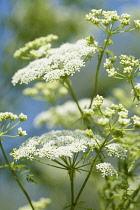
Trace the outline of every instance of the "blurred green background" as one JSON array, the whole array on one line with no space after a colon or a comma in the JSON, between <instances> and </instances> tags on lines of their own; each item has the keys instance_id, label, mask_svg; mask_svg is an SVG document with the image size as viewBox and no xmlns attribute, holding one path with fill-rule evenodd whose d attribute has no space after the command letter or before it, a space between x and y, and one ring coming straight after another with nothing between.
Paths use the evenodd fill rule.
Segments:
<instances>
[{"instance_id":1,"label":"blurred green background","mask_svg":"<svg viewBox=\"0 0 140 210\"><path fill-rule=\"evenodd\" d=\"M39 37L48 35L49 34L55 34L59 36L59 41L54 45L57 46L65 42L73 42L77 40L92 35L93 35L100 45L105 37L95 26L85 20L85 14L89 13L91 9L117 10L119 14L124 13L131 14L133 19L140 19L140 0L113 0L115 1L107 0L40 0L0 0L0 60L0 112L9 111L18 114L22 112L28 115L28 121L21 126L27 130L28 136L38 135L47 131L47 128L36 130L33 125L33 119L39 112L47 109L49 105L46 103L37 101L22 95L22 90L26 87L25 85L13 87L11 83L11 78L14 73L15 72L27 64L25 61L17 60L12 57L15 50L22 46L27 42ZM39 176L37 180L39 184L32 184L25 182L25 186L27 189L33 200L37 200L41 197L48 197L52 198L53 203L49 210L60 210L63 206L63 202L67 202L68 188L67 175L60 171L35 165L34 170ZM8 169L0 169L0 210L15 210L27 203L21 191L11 176ZM110 49L114 51L116 55L122 54L133 55L137 58L139 58L140 48L139 42L140 34L140 30L135 31L137 32L126 33L114 36L114 44ZM94 72L92 72L97 61L97 58L91 61L80 73L76 73L72 78L73 86L78 98L87 98L91 96L92 92ZM110 94L113 87L117 86L116 80L108 79L104 70L103 69L100 75L99 94L106 95ZM8 154L13 147L17 147L27 138L21 138L14 140L4 138L4 146ZM0 153L0 163L5 164L2 159ZM90 194L92 189L88 189ZM59 103L63 103L63 101L59 101ZM101 82L106 80L108 82ZM71 99L68 97L64 99ZM89 206L92 201L92 197ZM98 210L98 205L96 207Z\"/></svg>"}]
</instances>

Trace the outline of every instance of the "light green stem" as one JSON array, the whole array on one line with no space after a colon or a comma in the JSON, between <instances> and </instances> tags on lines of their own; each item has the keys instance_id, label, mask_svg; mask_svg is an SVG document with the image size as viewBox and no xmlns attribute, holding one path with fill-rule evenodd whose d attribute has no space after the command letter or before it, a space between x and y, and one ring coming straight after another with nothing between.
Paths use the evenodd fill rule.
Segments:
<instances>
[{"instance_id":1,"label":"light green stem","mask_svg":"<svg viewBox=\"0 0 140 210\"><path fill-rule=\"evenodd\" d=\"M17 175L13 169L12 168L9 162L3 147L2 144L2 140L0 137L0 147L4 158L6 162L10 169L13 176L17 182L19 186L25 195L32 209L33 210L35 210L33 206L30 198L28 194L23 186L19 180Z\"/></svg>"},{"instance_id":2,"label":"light green stem","mask_svg":"<svg viewBox=\"0 0 140 210\"><path fill-rule=\"evenodd\" d=\"M68 87L67 88L70 94L74 100L77 105L78 108L82 116L83 116L83 113L80 106L79 105L78 101L72 88L69 80L68 79L65 81Z\"/></svg>"},{"instance_id":3,"label":"light green stem","mask_svg":"<svg viewBox=\"0 0 140 210\"><path fill-rule=\"evenodd\" d=\"M108 32L107 40L104 45L103 49L98 59L98 64L96 70L95 78L94 83L94 90L92 95L90 104L89 108L91 108L93 100L97 93L98 83L98 78L99 72L101 65L104 53L108 43L108 41L112 34L112 32L110 32L109 34Z\"/></svg>"}]
</instances>

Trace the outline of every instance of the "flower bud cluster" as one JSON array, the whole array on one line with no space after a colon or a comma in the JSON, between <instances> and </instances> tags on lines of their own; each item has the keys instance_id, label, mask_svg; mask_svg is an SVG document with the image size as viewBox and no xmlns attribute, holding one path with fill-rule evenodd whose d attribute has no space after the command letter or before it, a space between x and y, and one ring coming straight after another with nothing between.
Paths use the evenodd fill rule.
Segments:
<instances>
[{"instance_id":1,"label":"flower bud cluster","mask_svg":"<svg viewBox=\"0 0 140 210\"><path fill-rule=\"evenodd\" d=\"M102 163L96 165L97 170L101 171L102 177L109 176L117 175L115 176L119 177L118 176L117 172L111 164L107 162Z\"/></svg>"},{"instance_id":2,"label":"flower bud cluster","mask_svg":"<svg viewBox=\"0 0 140 210\"><path fill-rule=\"evenodd\" d=\"M93 104L93 110L96 109L98 109L103 103L103 97L98 95L93 99L93 101L92 106Z\"/></svg>"},{"instance_id":3,"label":"flower bud cluster","mask_svg":"<svg viewBox=\"0 0 140 210\"><path fill-rule=\"evenodd\" d=\"M24 89L23 94L25 95L34 97L41 100L48 100L49 102L53 102L60 97L67 94L68 93L68 89L67 91L66 87L62 86L62 85L59 80L57 80L55 81L46 83L44 82L37 82L32 88L28 88Z\"/></svg>"},{"instance_id":4,"label":"flower bud cluster","mask_svg":"<svg viewBox=\"0 0 140 210\"><path fill-rule=\"evenodd\" d=\"M19 128L18 129L18 134L19 136L23 136L27 135L26 131L23 131L21 127Z\"/></svg>"},{"instance_id":5,"label":"flower bud cluster","mask_svg":"<svg viewBox=\"0 0 140 210\"><path fill-rule=\"evenodd\" d=\"M139 117L135 115L132 117L134 127L136 128L140 128L140 117Z\"/></svg>"},{"instance_id":6,"label":"flower bud cluster","mask_svg":"<svg viewBox=\"0 0 140 210\"><path fill-rule=\"evenodd\" d=\"M123 26L126 26L130 25L130 15L126 13L125 15L124 13L121 15L120 22Z\"/></svg>"},{"instance_id":7,"label":"flower bud cluster","mask_svg":"<svg viewBox=\"0 0 140 210\"><path fill-rule=\"evenodd\" d=\"M137 83L135 86L133 91L134 95L135 96L136 96L140 97L140 83Z\"/></svg>"},{"instance_id":8,"label":"flower bud cluster","mask_svg":"<svg viewBox=\"0 0 140 210\"><path fill-rule=\"evenodd\" d=\"M139 29L140 29L140 20L138 19L139 20L134 20L135 27Z\"/></svg>"},{"instance_id":9,"label":"flower bud cluster","mask_svg":"<svg viewBox=\"0 0 140 210\"><path fill-rule=\"evenodd\" d=\"M110 77L121 79L126 79L128 80L134 78L132 77L136 77L137 71L139 71L140 63L139 59L135 59L135 57L133 56L121 55L119 56L121 68L119 68L123 70L120 70L114 66L114 62L117 60L115 55L115 60L113 56L113 59L111 58L106 59L105 63L104 64L104 69L105 67L108 74L109 78ZM112 59L112 61L110 60Z\"/></svg>"},{"instance_id":10,"label":"flower bud cluster","mask_svg":"<svg viewBox=\"0 0 140 210\"><path fill-rule=\"evenodd\" d=\"M12 120L13 121L19 119L21 121L26 121L27 120L27 116L22 113L19 115L19 116L10 112L0 112L0 122L2 122L4 120Z\"/></svg>"},{"instance_id":11,"label":"flower bud cluster","mask_svg":"<svg viewBox=\"0 0 140 210\"><path fill-rule=\"evenodd\" d=\"M0 112L0 122L2 122L4 120L12 120L13 121L19 118L18 115L14 114L10 112Z\"/></svg>"},{"instance_id":12,"label":"flower bud cluster","mask_svg":"<svg viewBox=\"0 0 140 210\"><path fill-rule=\"evenodd\" d=\"M55 35L51 35L53 34L49 35L45 37L41 37L34 40L25 44L25 46L21 48L14 53L14 57L18 58L22 58L22 59L26 58L31 59L33 57L37 57L35 56L39 57L43 55L45 51L46 52L49 48L50 50L51 45L47 43L54 41L58 39L59 38ZM38 51L34 51L34 49L39 49ZM40 47L45 46L42 48Z\"/></svg>"},{"instance_id":13,"label":"flower bud cluster","mask_svg":"<svg viewBox=\"0 0 140 210\"><path fill-rule=\"evenodd\" d=\"M83 109L83 114L86 116L92 116L94 113L95 112L91 109Z\"/></svg>"},{"instance_id":14,"label":"flower bud cluster","mask_svg":"<svg viewBox=\"0 0 140 210\"><path fill-rule=\"evenodd\" d=\"M112 32L113 34L117 33L123 29L126 26L130 25L131 16L129 14L125 13L123 13L120 17L117 13L117 11L103 11L102 9L98 10L93 9L90 13L85 16L85 19L92 22L94 24L98 26L99 25L102 30L105 30L105 26L107 29L111 29L112 27L109 28L109 26L113 25L114 22L118 22L118 27L115 28ZM134 20L134 21L135 28L133 29L140 28L140 20ZM108 33L108 30L107 31Z\"/></svg>"},{"instance_id":15,"label":"flower bud cluster","mask_svg":"<svg viewBox=\"0 0 140 210\"><path fill-rule=\"evenodd\" d=\"M134 59L136 58L133 56L121 55L119 56L120 62L120 64L125 67L130 67L139 66L140 64L138 59Z\"/></svg>"},{"instance_id":16,"label":"flower bud cluster","mask_svg":"<svg viewBox=\"0 0 140 210\"><path fill-rule=\"evenodd\" d=\"M27 116L22 113L18 115L14 114L10 112L0 112L0 136L4 137L6 134L7 133L11 130L21 122L25 121L27 120ZM27 135L26 131L23 131L21 127L19 128L18 129L18 134L19 136L23 136ZM15 126L14 124L13 126L14 122L12 122L18 119L19 121L15 123ZM14 136L10 136L8 137L12 137Z\"/></svg>"}]
</instances>

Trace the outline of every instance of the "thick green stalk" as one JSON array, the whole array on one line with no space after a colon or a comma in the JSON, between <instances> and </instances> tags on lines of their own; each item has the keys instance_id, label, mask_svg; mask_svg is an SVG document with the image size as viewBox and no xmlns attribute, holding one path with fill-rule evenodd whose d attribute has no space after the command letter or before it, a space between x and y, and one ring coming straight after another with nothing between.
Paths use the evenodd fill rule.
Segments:
<instances>
[{"instance_id":1,"label":"thick green stalk","mask_svg":"<svg viewBox=\"0 0 140 210\"><path fill-rule=\"evenodd\" d=\"M74 210L74 170L72 169L70 169L69 174L70 179L71 191L71 206L70 210Z\"/></svg>"},{"instance_id":2,"label":"thick green stalk","mask_svg":"<svg viewBox=\"0 0 140 210\"><path fill-rule=\"evenodd\" d=\"M99 72L101 65L104 53L106 49L108 42L108 41L112 34L112 32L111 32L109 33L108 34L107 39L105 43L102 51L98 59L98 64L96 70L95 78L94 83L94 89L92 90L94 90L92 95L90 104L89 108L91 108L93 100L97 93L98 83L98 78Z\"/></svg>"},{"instance_id":3,"label":"thick green stalk","mask_svg":"<svg viewBox=\"0 0 140 210\"><path fill-rule=\"evenodd\" d=\"M30 198L28 194L19 180L17 175L13 169L12 168L9 162L3 147L2 144L2 140L0 137L0 147L4 158L6 162L10 169L13 176L17 182L19 186L25 195L32 209L33 210L35 210L33 206Z\"/></svg>"}]
</instances>

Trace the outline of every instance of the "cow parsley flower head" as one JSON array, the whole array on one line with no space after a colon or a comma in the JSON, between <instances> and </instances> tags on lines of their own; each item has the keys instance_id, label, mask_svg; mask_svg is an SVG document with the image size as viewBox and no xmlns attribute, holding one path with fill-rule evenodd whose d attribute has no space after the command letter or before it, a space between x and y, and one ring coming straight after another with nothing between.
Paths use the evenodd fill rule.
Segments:
<instances>
[{"instance_id":1,"label":"cow parsley flower head","mask_svg":"<svg viewBox=\"0 0 140 210\"><path fill-rule=\"evenodd\" d=\"M94 138L89 138L85 133L85 131L78 130L74 131L66 130L63 130L59 131L52 131L43 135L38 137L34 137L30 138L17 149L14 149L13 153L11 155L13 156L15 160L19 160L21 158L26 158L31 160L35 157L43 158L46 157L50 159L56 159L63 156L72 157L74 152L75 153L80 152L80 151L85 152L88 147L92 147L93 148L97 146L97 142L99 141L100 137L96 136Z\"/></svg>"},{"instance_id":2,"label":"cow parsley flower head","mask_svg":"<svg viewBox=\"0 0 140 210\"><path fill-rule=\"evenodd\" d=\"M118 176L117 172L114 168L110 163L105 162L103 163L97 164L96 166L97 170L101 171L102 177L109 176L117 175L115 176L119 177Z\"/></svg>"},{"instance_id":3,"label":"cow parsley flower head","mask_svg":"<svg viewBox=\"0 0 140 210\"><path fill-rule=\"evenodd\" d=\"M110 144L104 147L107 149L107 150L109 154L109 156L114 156L119 158L122 159L126 158L127 154L127 150L123 148L118 144L114 143Z\"/></svg>"},{"instance_id":4,"label":"cow parsley flower head","mask_svg":"<svg viewBox=\"0 0 140 210\"><path fill-rule=\"evenodd\" d=\"M67 43L62 45L58 48L53 48L49 50L48 50L47 54L45 58L38 59L34 61L30 62L30 64L24 68L20 70L17 71L13 77L12 80L13 85L15 85L19 82L21 84L23 83L28 84L29 82L40 78L46 81L52 81L57 80L61 78L66 77L73 75L76 71L78 71L83 67L85 66L85 62L91 58L97 51L97 47L92 46L88 46L86 41L87 40L83 39L78 41L74 44Z\"/></svg>"}]
</instances>

